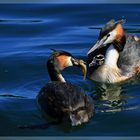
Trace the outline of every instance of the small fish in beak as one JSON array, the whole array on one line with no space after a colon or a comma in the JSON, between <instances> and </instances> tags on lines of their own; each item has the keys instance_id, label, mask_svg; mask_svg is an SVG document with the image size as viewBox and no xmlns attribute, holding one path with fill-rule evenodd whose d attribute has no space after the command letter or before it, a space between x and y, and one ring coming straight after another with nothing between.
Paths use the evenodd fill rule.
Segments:
<instances>
[{"instance_id":1,"label":"small fish in beak","mask_svg":"<svg viewBox=\"0 0 140 140\"><path fill-rule=\"evenodd\" d=\"M80 60L73 58L72 57L72 61L73 65L74 65L81 68L83 72L84 76L84 80L86 78L87 70L86 63L82 60L80 58Z\"/></svg>"},{"instance_id":2,"label":"small fish in beak","mask_svg":"<svg viewBox=\"0 0 140 140\"><path fill-rule=\"evenodd\" d=\"M84 76L84 81L86 79L87 69L86 64L83 60L79 60L79 65L82 69Z\"/></svg>"}]
</instances>

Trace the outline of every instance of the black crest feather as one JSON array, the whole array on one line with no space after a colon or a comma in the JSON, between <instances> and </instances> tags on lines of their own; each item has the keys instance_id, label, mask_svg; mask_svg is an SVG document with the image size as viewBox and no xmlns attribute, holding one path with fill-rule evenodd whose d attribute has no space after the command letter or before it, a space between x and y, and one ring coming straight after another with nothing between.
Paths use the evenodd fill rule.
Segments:
<instances>
[{"instance_id":1,"label":"black crest feather","mask_svg":"<svg viewBox=\"0 0 140 140\"><path fill-rule=\"evenodd\" d=\"M115 29L115 27L119 24L124 24L126 20L124 19L118 20L120 21L116 21L113 19L108 22L106 24L101 30L100 32L99 39L100 39L106 35L111 31L114 29Z\"/></svg>"}]
</instances>

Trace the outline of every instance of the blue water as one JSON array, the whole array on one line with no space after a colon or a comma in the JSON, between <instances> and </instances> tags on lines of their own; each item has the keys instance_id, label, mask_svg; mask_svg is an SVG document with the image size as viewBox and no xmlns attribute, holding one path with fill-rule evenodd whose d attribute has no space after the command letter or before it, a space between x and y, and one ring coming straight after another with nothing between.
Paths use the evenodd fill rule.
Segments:
<instances>
[{"instance_id":1,"label":"blue water","mask_svg":"<svg viewBox=\"0 0 140 140\"><path fill-rule=\"evenodd\" d=\"M120 86L114 86L112 85L106 88L108 90L103 94L97 89L95 83L87 79L84 82L82 74L77 68L69 68L63 72L64 77L69 81L79 86L82 86L87 92L87 94L91 95L95 101L96 111L95 117L87 124L80 127L76 127L70 128L71 127L61 125L48 127L47 129L19 129L18 125L42 124L48 122L42 116L42 115L36 104L36 96L41 88L50 80L46 68L46 62L51 52L50 48L60 49L71 52L74 56L86 60L86 54L88 50L95 42L97 40L100 29L106 22L113 18L117 20L122 19L127 19L124 27L128 33L135 34L140 36L140 4L132 5L110 5L112 4L105 5L87 4L79 5L81 4L71 5L59 4L57 5L53 4L46 5L48 4L10 4L4 5L0 4L0 95L8 95L0 97L0 136L15 136L19 135L24 136L55 136L53 135L71 136L140 136L140 83L138 79Z\"/></svg>"}]
</instances>

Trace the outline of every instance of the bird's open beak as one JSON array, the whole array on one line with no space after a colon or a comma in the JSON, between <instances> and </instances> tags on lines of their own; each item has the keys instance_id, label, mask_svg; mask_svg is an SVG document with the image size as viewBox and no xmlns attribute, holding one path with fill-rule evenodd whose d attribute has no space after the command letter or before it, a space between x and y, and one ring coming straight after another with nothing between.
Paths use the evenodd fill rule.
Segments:
<instances>
[{"instance_id":1,"label":"bird's open beak","mask_svg":"<svg viewBox=\"0 0 140 140\"><path fill-rule=\"evenodd\" d=\"M88 55L93 52L97 49L104 47L104 43L106 39L106 36L104 37L100 40L98 40L94 46L90 48L90 49L87 54Z\"/></svg>"},{"instance_id":2,"label":"bird's open beak","mask_svg":"<svg viewBox=\"0 0 140 140\"><path fill-rule=\"evenodd\" d=\"M80 67L82 69L84 76L84 80L86 78L87 70L86 64L83 60L73 59L74 60L73 63L74 65Z\"/></svg>"}]
</instances>

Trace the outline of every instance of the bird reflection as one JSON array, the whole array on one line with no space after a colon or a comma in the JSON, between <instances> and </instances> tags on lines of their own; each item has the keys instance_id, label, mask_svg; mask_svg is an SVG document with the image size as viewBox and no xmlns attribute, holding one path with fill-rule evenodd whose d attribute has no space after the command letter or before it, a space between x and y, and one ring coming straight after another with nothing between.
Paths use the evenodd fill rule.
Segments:
<instances>
[{"instance_id":1,"label":"bird reflection","mask_svg":"<svg viewBox=\"0 0 140 140\"><path fill-rule=\"evenodd\" d=\"M127 101L129 97L124 89L122 85L106 84L102 84L96 83L96 86L93 98L97 103L97 108L99 108L99 111L101 107L101 112L116 112L121 111L125 108L124 107L127 103Z\"/></svg>"}]
</instances>

